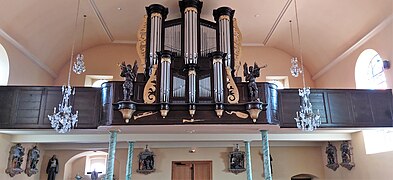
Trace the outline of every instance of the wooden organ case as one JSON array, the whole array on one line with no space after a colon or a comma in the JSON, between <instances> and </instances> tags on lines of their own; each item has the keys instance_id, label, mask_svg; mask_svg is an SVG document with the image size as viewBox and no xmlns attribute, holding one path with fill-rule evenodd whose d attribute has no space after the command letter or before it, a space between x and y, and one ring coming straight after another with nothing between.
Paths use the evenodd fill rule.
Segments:
<instances>
[{"instance_id":1,"label":"wooden organ case","mask_svg":"<svg viewBox=\"0 0 393 180\"><path fill-rule=\"evenodd\" d=\"M235 53L240 46L235 47L235 42L234 34L240 34L234 27L234 15L235 11L228 7L221 7L213 11L214 22L201 18L200 14L202 10L203 2L196 0L181 0L179 4L181 18L166 20L169 10L165 7L156 3L146 7L145 26L146 38L142 40L139 52L145 68L144 73L144 78L138 78L134 90L137 97L132 98L133 103L123 104L116 103L117 98L112 102L115 110L127 108L135 111L134 119L144 118L139 121L127 121L133 124L163 124L194 123L253 123L244 119L256 121L260 118L264 120L257 123L278 123L267 119L266 113L258 118L259 112L265 110L269 100L276 103L278 99L271 100L270 96L276 98L277 91L274 85L267 83L257 83L259 88L261 102L249 102L247 82L240 82L241 78L234 78L236 65L239 60ZM122 88L112 89L119 86L109 83L106 87L114 91L118 91ZM112 116L106 116L110 119L121 119L115 117L117 113ZM276 106L273 113L277 114Z\"/></svg>"}]
</instances>

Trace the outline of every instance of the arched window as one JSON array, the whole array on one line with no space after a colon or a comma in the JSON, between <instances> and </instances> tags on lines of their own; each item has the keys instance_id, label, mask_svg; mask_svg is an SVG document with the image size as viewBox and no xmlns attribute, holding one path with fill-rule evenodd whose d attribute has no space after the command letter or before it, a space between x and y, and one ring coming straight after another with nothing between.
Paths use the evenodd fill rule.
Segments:
<instances>
[{"instance_id":1,"label":"arched window","mask_svg":"<svg viewBox=\"0 0 393 180\"><path fill-rule=\"evenodd\" d=\"M7 85L9 76L9 61L8 56L4 48L0 43L0 85Z\"/></svg>"},{"instance_id":2,"label":"arched window","mask_svg":"<svg viewBox=\"0 0 393 180\"><path fill-rule=\"evenodd\" d=\"M361 89L386 89L387 87L386 78L384 72L383 61L379 54L374 50L372 49L365 49L359 56L356 63L355 70L355 74L356 88Z\"/></svg>"}]
</instances>

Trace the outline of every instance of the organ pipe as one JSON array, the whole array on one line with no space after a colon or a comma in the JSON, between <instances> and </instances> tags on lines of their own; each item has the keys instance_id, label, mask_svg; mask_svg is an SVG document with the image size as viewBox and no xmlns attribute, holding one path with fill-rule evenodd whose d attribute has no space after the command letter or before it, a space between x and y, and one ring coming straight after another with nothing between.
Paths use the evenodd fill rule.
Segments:
<instances>
[{"instance_id":1,"label":"organ pipe","mask_svg":"<svg viewBox=\"0 0 393 180\"><path fill-rule=\"evenodd\" d=\"M146 8L147 13L149 18L149 30L150 28L149 42L150 46L149 47L148 56L149 58L147 63L149 70L154 64L158 64L158 57L157 52L163 51L162 50L161 44L162 38L162 25L168 13L168 9L161 5L157 4L153 4Z\"/></svg>"}]
</instances>

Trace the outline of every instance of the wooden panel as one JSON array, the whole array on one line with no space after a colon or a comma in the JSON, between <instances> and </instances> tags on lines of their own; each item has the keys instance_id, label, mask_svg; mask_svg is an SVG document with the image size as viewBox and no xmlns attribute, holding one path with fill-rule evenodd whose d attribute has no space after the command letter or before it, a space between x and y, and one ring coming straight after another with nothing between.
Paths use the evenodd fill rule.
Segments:
<instances>
[{"instance_id":1,"label":"wooden panel","mask_svg":"<svg viewBox=\"0 0 393 180\"><path fill-rule=\"evenodd\" d=\"M327 124L328 123L326 110L325 105L324 97L324 93L319 91L315 91L311 90L310 97L310 101L312 105L313 112L316 113L319 111L321 123L323 124Z\"/></svg>"},{"instance_id":2,"label":"wooden panel","mask_svg":"<svg viewBox=\"0 0 393 180\"><path fill-rule=\"evenodd\" d=\"M40 90L25 90L23 89L19 91L18 96L18 102L16 114L16 118L14 124L16 126L23 126L24 124L29 125L37 125L39 124L39 120L41 109L40 110L42 95L42 89Z\"/></svg>"},{"instance_id":3,"label":"wooden panel","mask_svg":"<svg viewBox=\"0 0 393 180\"><path fill-rule=\"evenodd\" d=\"M372 109L372 113L374 120L376 124L381 124L389 126L393 126L392 111L392 92L388 91L380 92L374 92L369 94L370 102Z\"/></svg>"},{"instance_id":4,"label":"wooden panel","mask_svg":"<svg viewBox=\"0 0 393 180\"><path fill-rule=\"evenodd\" d=\"M336 124L340 125L345 124L353 124L353 121L351 113L350 104L351 106L347 93L343 93L329 92L328 95L328 100L329 104L331 121L329 122L332 124Z\"/></svg>"},{"instance_id":5,"label":"wooden panel","mask_svg":"<svg viewBox=\"0 0 393 180\"><path fill-rule=\"evenodd\" d=\"M353 92L352 94L351 92L351 97L354 122L357 124L373 124L374 122L374 120L372 115L371 106L368 94L370 93L364 92Z\"/></svg>"},{"instance_id":6,"label":"wooden panel","mask_svg":"<svg viewBox=\"0 0 393 180\"><path fill-rule=\"evenodd\" d=\"M78 128L92 128L97 127L99 117L100 117L99 111L100 107L100 93L101 89L95 88L77 88L76 91L75 97L72 99L74 100L73 105L73 111L77 111L79 112L78 117Z\"/></svg>"},{"instance_id":7,"label":"wooden panel","mask_svg":"<svg viewBox=\"0 0 393 180\"><path fill-rule=\"evenodd\" d=\"M15 92L11 91L9 88L5 88L0 90L0 98L2 103L0 103L0 125L3 126L8 126L11 122L12 116L11 116L13 108L13 103L15 99Z\"/></svg>"},{"instance_id":8,"label":"wooden panel","mask_svg":"<svg viewBox=\"0 0 393 180\"><path fill-rule=\"evenodd\" d=\"M212 178L212 162L210 161L204 161L202 162L194 162L194 180L211 180Z\"/></svg>"},{"instance_id":9,"label":"wooden panel","mask_svg":"<svg viewBox=\"0 0 393 180\"><path fill-rule=\"evenodd\" d=\"M192 166L190 162L172 162L172 180L191 180L192 176Z\"/></svg>"},{"instance_id":10,"label":"wooden panel","mask_svg":"<svg viewBox=\"0 0 393 180\"><path fill-rule=\"evenodd\" d=\"M291 91L279 92L280 100L279 106L280 110L280 118L279 116L280 122L280 126L285 127L296 127L296 123L294 119L295 116L296 118L296 112L299 111L300 107L300 99L297 90L293 90Z\"/></svg>"}]
</instances>

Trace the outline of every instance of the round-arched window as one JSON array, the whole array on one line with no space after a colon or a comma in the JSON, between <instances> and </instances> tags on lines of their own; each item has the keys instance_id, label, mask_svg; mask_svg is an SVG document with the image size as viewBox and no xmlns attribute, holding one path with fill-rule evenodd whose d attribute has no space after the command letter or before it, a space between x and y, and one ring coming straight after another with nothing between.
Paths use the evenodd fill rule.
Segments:
<instances>
[{"instance_id":1,"label":"round-arched window","mask_svg":"<svg viewBox=\"0 0 393 180\"><path fill-rule=\"evenodd\" d=\"M356 88L359 89L386 89L387 87L386 78L384 72L383 61L379 54L375 50L371 49L365 49L359 56L356 63L355 70L355 74Z\"/></svg>"},{"instance_id":2,"label":"round-arched window","mask_svg":"<svg viewBox=\"0 0 393 180\"><path fill-rule=\"evenodd\" d=\"M0 85L7 85L9 77L9 61L8 56L4 47L0 44Z\"/></svg>"}]
</instances>

